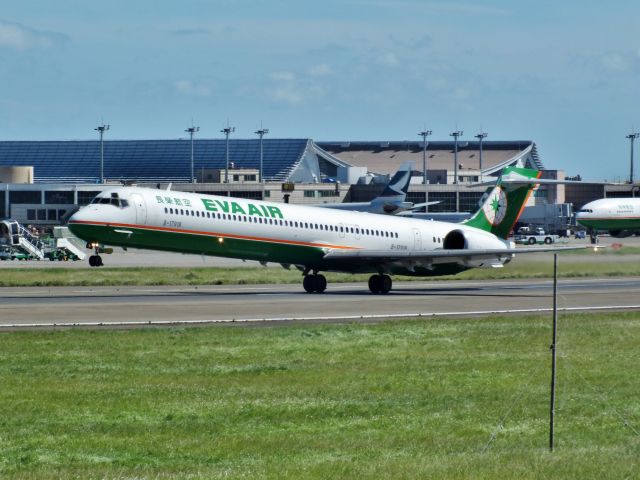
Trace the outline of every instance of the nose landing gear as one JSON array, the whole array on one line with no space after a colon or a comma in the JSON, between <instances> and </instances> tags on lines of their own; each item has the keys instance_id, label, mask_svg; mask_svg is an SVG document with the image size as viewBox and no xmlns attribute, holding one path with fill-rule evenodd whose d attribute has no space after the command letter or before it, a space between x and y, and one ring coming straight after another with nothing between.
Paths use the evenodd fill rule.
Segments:
<instances>
[{"instance_id":1,"label":"nose landing gear","mask_svg":"<svg viewBox=\"0 0 640 480\"><path fill-rule=\"evenodd\" d=\"M95 250L95 254L90 256L89 259L89 265L92 267L99 267L103 266L103 264L102 257L99 255L100 251L99 245L94 247ZM91 246L88 243L87 247Z\"/></svg>"},{"instance_id":2,"label":"nose landing gear","mask_svg":"<svg viewBox=\"0 0 640 480\"><path fill-rule=\"evenodd\" d=\"M387 294L392 288L392 280L390 276L385 274L379 274L377 275L372 275L369 280L369 288L372 294Z\"/></svg>"}]
</instances>

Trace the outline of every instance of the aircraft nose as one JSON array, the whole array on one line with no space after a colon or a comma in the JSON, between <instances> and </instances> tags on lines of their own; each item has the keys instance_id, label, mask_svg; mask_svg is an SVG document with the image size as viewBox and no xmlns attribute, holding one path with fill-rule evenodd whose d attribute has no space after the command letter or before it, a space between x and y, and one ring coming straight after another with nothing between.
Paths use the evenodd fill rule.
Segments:
<instances>
[{"instance_id":1,"label":"aircraft nose","mask_svg":"<svg viewBox=\"0 0 640 480\"><path fill-rule=\"evenodd\" d=\"M88 215L88 207L82 207L72 215L69 219L67 225L69 229L74 235L79 236L79 227L84 224L89 220L90 215Z\"/></svg>"}]
</instances>

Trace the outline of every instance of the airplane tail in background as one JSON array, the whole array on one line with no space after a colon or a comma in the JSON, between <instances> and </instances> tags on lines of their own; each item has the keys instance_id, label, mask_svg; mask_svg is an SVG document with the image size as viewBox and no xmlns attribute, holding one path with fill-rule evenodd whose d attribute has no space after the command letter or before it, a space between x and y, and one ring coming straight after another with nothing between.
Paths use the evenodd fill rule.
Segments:
<instances>
[{"instance_id":1,"label":"airplane tail in background","mask_svg":"<svg viewBox=\"0 0 640 480\"><path fill-rule=\"evenodd\" d=\"M404 202L408 190L411 177L412 176L413 162L408 161L403 163L391 179L379 197L387 198L390 197L402 197L398 199Z\"/></svg>"},{"instance_id":2,"label":"airplane tail in background","mask_svg":"<svg viewBox=\"0 0 640 480\"><path fill-rule=\"evenodd\" d=\"M488 193L480 209L469 219L462 223L466 225L488 231L503 239L508 237L521 214L531 193L537 184L537 180L542 173L538 170L516 167L506 167L502 172L494 188Z\"/></svg>"}]
</instances>

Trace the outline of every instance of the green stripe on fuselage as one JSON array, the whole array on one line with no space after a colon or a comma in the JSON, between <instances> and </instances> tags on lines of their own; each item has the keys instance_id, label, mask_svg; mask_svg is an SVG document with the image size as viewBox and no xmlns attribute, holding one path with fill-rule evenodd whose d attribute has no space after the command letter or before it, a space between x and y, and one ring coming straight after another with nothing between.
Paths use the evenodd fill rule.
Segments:
<instances>
[{"instance_id":1,"label":"green stripe on fuselage","mask_svg":"<svg viewBox=\"0 0 640 480\"><path fill-rule=\"evenodd\" d=\"M584 219L578 219L578 223L588 228L591 228L597 230L631 230L640 229L640 218L624 218L590 219L586 218Z\"/></svg>"},{"instance_id":2,"label":"green stripe on fuselage","mask_svg":"<svg viewBox=\"0 0 640 480\"><path fill-rule=\"evenodd\" d=\"M322 248L306 245L294 245L266 240L242 239L206 234L167 231L143 228L126 227L132 234L119 233L115 231L121 227L85 224L71 224L71 230L75 235L88 241L96 241L107 245L198 254L243 259L307 265L314 265L319 263L323 256Z\"/></svg>"}]
</instances>

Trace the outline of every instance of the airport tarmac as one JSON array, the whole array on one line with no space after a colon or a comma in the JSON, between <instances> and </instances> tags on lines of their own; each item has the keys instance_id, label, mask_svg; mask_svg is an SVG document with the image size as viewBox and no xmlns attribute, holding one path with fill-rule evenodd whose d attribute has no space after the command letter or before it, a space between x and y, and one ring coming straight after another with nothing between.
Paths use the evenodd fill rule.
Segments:
<instances>
[{"instance_id":1,"label":"airport tarmac","mask_svg":"<svg viewBox=\"0 0 640 480\"><path fill-rule=\"evenodd\" d=\"M325 294L305 294L300 285L259 285L187 287L104 287L0 288L0 329L19 326L110 325L116 326L177 323L188 324L230 322L238 324L289 321L372 321L384 318L391 318L442 315L460 315L473 316L494 313L546 312L552 308L552 280L509 281L397 282L389 295L371 295L364 283L344 284L331 284ZM640 278L623 279L566 279L559 282L558 307L564 311L580 311L640 309Z\"/></svg>"}]
</instances>

